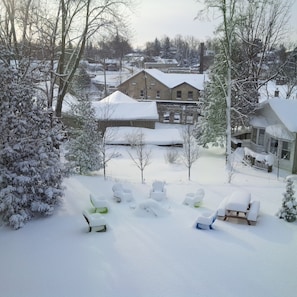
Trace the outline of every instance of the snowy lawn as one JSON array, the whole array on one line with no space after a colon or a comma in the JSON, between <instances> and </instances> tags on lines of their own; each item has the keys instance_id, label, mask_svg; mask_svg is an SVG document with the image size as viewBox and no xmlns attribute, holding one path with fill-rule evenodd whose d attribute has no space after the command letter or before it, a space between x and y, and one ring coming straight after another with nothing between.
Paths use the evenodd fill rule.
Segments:
<instances>
[{"instance_id":1,"label":"snowy lawn","mask_svg":"<svg viewBox=\"0 0 297 297\"><path fill-rule=\"evenodd\" d=\"M18 231L14 231L4 226L0 226L0 290L3 297L139 297L218 297L295 297L297 293L297 223L288 223L277 218L275 214L281 205L282 193L286 190L283 178L287 173L281 172L281 177L277 179L277 169L270 173L238 165L231 184L226 183L223 151L219 149L201 150L201 156L193 166L192 173L192 181L187 181L187 169L181 164L167 164L164 160L165 148L153 146L152 163L144 170L145 184L141 184L139 171L129 158L126 147L115 146L120 156L109 163L107 169L108 179L104 180L101 174L90 176L74 176L65 180L66 194L61 206L52 217L34 220ZM216 220L213 230L198 230L193 228L193 224L199 214L215 210L224 197L239 189L250 191L253 200L260 200L260 216L255 226L250 226L244 221L228 221ZM108 231L104 233L88 232L88 226L82 215L82 210L91 208L89 197L90 193L104 196L109 200L110 212L104 215L108 223ZM147 201L152 182L157 179L166 181L167 201L159 202L161 210L158 217L138 207ZM119 181L134 192L135 204L113 202L111 189L115 181ZM186 193L195 191L199 188L205 189L205 196L201 208L192 208L182 204Z\"/></svg>"}]
</instances>

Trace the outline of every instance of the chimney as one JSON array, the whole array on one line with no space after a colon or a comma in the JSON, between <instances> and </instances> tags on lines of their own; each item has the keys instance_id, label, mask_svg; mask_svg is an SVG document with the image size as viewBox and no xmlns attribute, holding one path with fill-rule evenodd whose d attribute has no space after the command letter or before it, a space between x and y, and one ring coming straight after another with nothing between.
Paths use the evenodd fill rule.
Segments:
<instances>
[{"instance_id":1,"label":"chimney","mask_svg":"<svg viewBox=\"0 0 297 297\"><path fill-rule=\"evenodd\" d=\"M201 43L200 46L200 58L199 73L202 74L203 74L204 62L204 43Z\"/></svg>"},{"instance_id":2,"label":"chimney","mask_svg":"<svg viewBox=\"0 0 297 297\"><path fill-rule=\"evenodd\" d=\"M277 88L274 93L274 97L279 97L279 92L278 88Z\"/></svg>"}]
</instances>

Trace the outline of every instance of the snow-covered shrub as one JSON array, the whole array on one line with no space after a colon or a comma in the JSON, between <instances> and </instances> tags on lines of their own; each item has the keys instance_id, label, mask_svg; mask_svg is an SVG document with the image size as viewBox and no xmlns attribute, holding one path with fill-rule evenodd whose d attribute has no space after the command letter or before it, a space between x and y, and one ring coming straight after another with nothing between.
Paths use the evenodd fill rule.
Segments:
<instances>
[{"instance_id":1,"label":"snow-covered shrub","mask_svg":"<svg viewBox=\"0 0 297 297\"><path fill-rule=\"evenodd\" d=\"M165 154L164 157L166 162L172 164L177 163L179 159L179 154L178 150L174 147L171 147L167 149Z\"/></svg>"},{"instance_id":2,"label":"snow-covered shrub","mask_svg":"<svg viewBox=\"0 0 297 297\"><path fill-rule=\"evenodd\" d=\"M277 215L280 219L284 219L289 222L293 222L296 220L297 216L297 201L295 200L294 193L295 193L294 188L293 181L291 178L287 178L286 181L286 191L287 192L283 193L282 205L280 209L277 213Z\"/></svg>"},{"instance_id":3,"label":"snow-covered shrub","mask_svg":"<svg viewBox=\"0 0 297 297\"><path fill-rule=\"evenodd\" d=\"M0 70L0 128L1 132L0 137L0 211L2 219L15 229L21 228L25 223L37 214L45 215L51 213L43 209L54 209L63 194L62 183L64 172L60 160L60 139L61 125L57 123L53 116L52 111L47 109L46 102L42 102L38 98L34 98L34 93L31 82L24 77L20 77L19 72L2 66ZM42 208L36 207L37 203L44 206ZM49 189L51 193L49 196Z\"/></svg>"}]
</instances>

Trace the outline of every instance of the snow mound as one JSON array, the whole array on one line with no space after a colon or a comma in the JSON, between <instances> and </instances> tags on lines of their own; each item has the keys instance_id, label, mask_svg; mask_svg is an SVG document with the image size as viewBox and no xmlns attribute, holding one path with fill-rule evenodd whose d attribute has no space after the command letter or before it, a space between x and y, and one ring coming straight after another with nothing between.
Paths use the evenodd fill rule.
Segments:
<instances>
[{"instance_id":1,"label":"snow mound","mask_svg":"<svg viewBox=\"0 0 297 297\"><path fill-rule=\"evenodd\" d=\"M149 216L150 217L163 217L169 215L169 211L166 209L159 203L154 200L151 200L150 198L150 200L140 203L139 204L135 211L135 213L137 216L141 216L145 217Z\"/></svg>"}]
</instances>

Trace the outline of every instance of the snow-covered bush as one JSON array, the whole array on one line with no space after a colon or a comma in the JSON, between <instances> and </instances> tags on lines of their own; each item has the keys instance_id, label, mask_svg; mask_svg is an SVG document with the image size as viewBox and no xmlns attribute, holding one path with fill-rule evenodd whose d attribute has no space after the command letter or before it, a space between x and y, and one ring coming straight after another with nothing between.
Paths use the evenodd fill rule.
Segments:
<instances>
[{"instance_id":1,"label":"snow-covered bush","mask_svg":"<svg viewBox=\"0 0 297 297\"><path fill-rule=\"evenodd\" d=\"M167 163L173 164L178 162L179 158L179 154L178 150L174 147L171 147L167 149L165 154L164 157L164 158Z\"/></svg>"},{"instance_id":2,"label":"snow-covered bush","mask_svg":"<svg viewBox=\"0 0 297 297\"><path fill-rule=\"evenodd\" d=\"M286 191L283 195L282 203L282 207L280 209L277 213L277 215L280 219L284 219L289 222L293 222L296 220L297 216L297 203L294 196L295 191L294 190L293 180L291 178L287 178L286 181Z\"/></svg>"},{"instance_id":3,"label":"snow-covered bush","mask_svg":"<svg viewBox=\"0 0 297 297\"><path fill-rule=\"evenodd\" d=\"M21 228L25 223L37 214L42 215L47 215L52 213L60 198L63 194L62 184L63 174L63 170L60 161L60 154L59 150L61 137L61 126L55 120L51 111L46 108L46 104L34 96L33 90L31 82L24 77L20 77L18 71L7 68L2 66L0 70L0 128L1 132L0 137L0 212L2 215L2 219L15 229Z\"/></svg>"}]
</instances>

